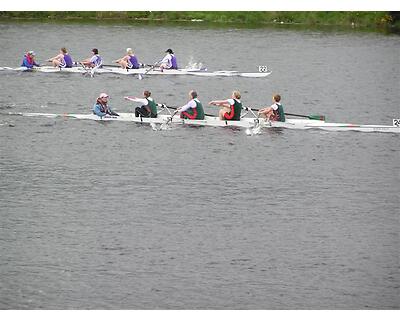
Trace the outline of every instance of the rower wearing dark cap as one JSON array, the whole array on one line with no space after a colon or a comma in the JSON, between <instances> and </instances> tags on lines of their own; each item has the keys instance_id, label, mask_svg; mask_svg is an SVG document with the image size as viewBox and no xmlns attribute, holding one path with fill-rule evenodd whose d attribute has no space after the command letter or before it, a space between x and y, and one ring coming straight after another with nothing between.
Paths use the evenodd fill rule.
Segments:
<instances>
[{"instance_id":1,"label":"rower wearing dark cap","mask_svg":"<svg viewBox=\"0 0 400 320\"><path fill-rule=\"evenodd\" d=\"M95 68L100 68L102 65L102 59L99 54L99 52L97 48L93 48L95 49L92 49L92 57L90 58L88 58L80 62L82 64L86 67Z\"/></svg>"},{"instance_id":2,"label":"rower wearing dark cap","mask_svg":"<svg viewBox=\"0 0 400 320\"><path fill-rule=\"evenodd\" d=\"M165 69L178 69L177 59L176 58L172 49L168 49L164 52L168 53L166 55L161 62L160 68L162 72Z\"/></svg>"}]
</instances>

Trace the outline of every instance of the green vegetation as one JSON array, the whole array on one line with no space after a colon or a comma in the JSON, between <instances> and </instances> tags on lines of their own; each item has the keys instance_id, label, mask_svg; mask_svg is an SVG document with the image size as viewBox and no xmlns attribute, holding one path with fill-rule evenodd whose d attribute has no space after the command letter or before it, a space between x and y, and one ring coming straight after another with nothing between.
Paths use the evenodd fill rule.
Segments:
<instances>
[{"instance_id":1,"label":"green vegetation","mask_svg":"<svg viewBox=\"0 0 400 320\"><path fill-rule=\"evenodd\" d=\"M211 11L202 11L198 12L186 11L103 11L96 12L92 11L55 11L51 12L45 11L0 11L0 20L21 19L30 19L50 21L101 21L105 20L123 22L127 23L137 21L153 21L168 22L195 21L203 21L207 23L229 23L258 25L273 24L297 24L321 26L342 26L376 28L400 28L400 17L398 12L373 12L369 11L353 12L334 12L330 11L326 12L322 11L304 12L286 12L280 11L276 12L250 11L241 12L237 11L225 11L221 12Z\"/></svg>"}]
</instances>

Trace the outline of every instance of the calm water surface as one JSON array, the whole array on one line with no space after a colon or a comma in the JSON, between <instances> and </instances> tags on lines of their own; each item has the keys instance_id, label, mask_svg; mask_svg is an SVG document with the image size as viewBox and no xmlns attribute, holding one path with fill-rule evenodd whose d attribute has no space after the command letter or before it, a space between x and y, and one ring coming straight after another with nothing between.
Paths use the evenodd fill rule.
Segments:
<instances>
[{"instance_id":1,"label":"calm water surface","mask_svg":"<svg viewBox=\"0 0 400 320\"><path fill-rule=\"evenodd\" d=\"M240 89L244 105L269 106L272 93L280 92L287 112L325 115L329 121L380 124L392 124L392 119L400 116L400 37L369 33L266 29L209 29L205 27L115 26L34 24L0 24L0 66L18 66L24 50L35 49L40 62L52 56L65 44L75 59L85 59L96 46L107 63L122 56L126 47L133 47L141 62L152 63L169 47L174 49L182 66L201 61L211 70L238 70L256 73L259 65L268 65L273 72L267 79L174 77L146 77L141 81L134 77L103 75L91 79L76 74L0 73L0 309L392 309L400 307L399 220L400 166L399 135L287 130L266 130L256 136L247 136L244 131L221 128L202 128L178 127L168 131L153 131L150 127L127 123L102 123L74 120L20 117L5 114L13 112L87 113L99 93L104 91L110 94L112 107L121 112L133 111L133 105L123 100L124 95L138 95L145 89L151 90L156 101L174 105L184 105L189 89L196 89L204 106L209 100L228 98L232 89ZM206 112L216 114L216 108L206 106Z\"/></svg>"}]
</instances>

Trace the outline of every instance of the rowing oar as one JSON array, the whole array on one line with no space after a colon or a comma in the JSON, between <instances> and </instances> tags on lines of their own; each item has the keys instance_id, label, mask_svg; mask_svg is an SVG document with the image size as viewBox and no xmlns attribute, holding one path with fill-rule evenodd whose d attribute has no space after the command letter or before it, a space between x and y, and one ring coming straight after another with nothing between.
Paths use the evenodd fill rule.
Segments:
<instances>
[{"instance_id":1,"label":"rowing oar","mask_svg":"<svg viewBox=\"0 0 400 320\"><path fill-rule=\"evenodd\" d=\"M169 124L172 123L173 118L178 112L178 110L176 110L167 120L167 121L162 123L160 126L160 130L165 130L169 128Z\"/></svg>"},{"instance_id":2,"label":"rowing oar","mask_svg":"<svg viewBox=\"0 0 400 320\"><path fill-rule=\"evenodd\" d=\"M78 63L82 66L85 71L84 75L85 75L89 74L92 78L94 74L92 73L90 69L89 69L81 62Z\"/></svg>"},{"instance_id":3,"label":"rowing oar","mask_svg":"<svg viewBox=\"0 0 400 320\"><path fill-rule=\"evenodd\" d=\"M141 74L139 72L138 76L138 79L141 80L143 79L143 75L145 75L155 68L162 60L160 60L156 62L148 69L147 69L145 73Z\"/></svg>"},{"instance_id":4,"label":"rowing oar","mask_svg":"<svg viewBox=\"0 0 400 320\"><path fill-rule=\"evenodd\" d=\"M304 115L289 113L285 113L285 115L294 116L298 117L307 118L311 120L316 120L325 121L325 116L321 115ZM250 107L244 107L245 111L247 109L255 110L253 111L258 111L261 109L258 109Z\"/></svg>"},{"instance_id":5,"label":"rowing oar","mask_svg":"<svg viewBox=\"0 0 400 320\"><path fill-rule=\"evenodd\" d=\"M121 65L117 64L102 64L103 68L104 66L107 67L121 67ZM151 67L154 65L146 64L139 63L139 68L145 68L147 65L147 67ZM133 70L135 70L134 68Z\"/></svg>"},{"instance_id":6,"label":"rowing oar","mask_svg":"<svg viewBox=\"0 0 400 320\"><path fill-rule=\"evenodd\" d=\"M323 115L302 115L289 113L285 113L285 115L301 117L310 119L311 120L316 120L325 121L325 116Z\"/></svg>"},{"instance_id":7,"label":"rowing oar","mask_svg":"<svg viewBox=\"0 0 400 320\"><path fill-rule=\"evenodd\" d=\"M103 67L122 67L118 64L102 64Z\"/></svg>"},{"instance_id":8,"label":"rowing oar","mask_svg":"<svg viewBox=\"0 0 400 320\"><path fill-rule=\"evenodd\" d=\"M88 72L88 70L86 66L81 62L79 62L79 65L84 68L85 71Z\"/></svg>"},{"instance_id":9,"label":"rowing oar","mask_svg":"<svg viewBox=\"0 0 400 320\"><path fill-rule=\"evenodd\" d=\"M261 133L261 129L262 129L260 122L260 118L259 115L254 112L257 109L253 109L249 107L243 107L241 108L247 111L250 111L255 117L254 123L254 127L252 128L247 128L246 130L246 134L249 135L256 135ZM240 117L242 119L247 113Z\"/></svg>"},{"instance_id":10,"label":"rowing oar","mask_svg":"<svg viewBox=\"0 0 400 320\"><path fill-rule=\"evenodd\" d=\"M176 110L175 111L170 117L167 121L166 124L167 125L172 122L173 118L173 117L180 111Z\"/></svg>"}]
</instances>

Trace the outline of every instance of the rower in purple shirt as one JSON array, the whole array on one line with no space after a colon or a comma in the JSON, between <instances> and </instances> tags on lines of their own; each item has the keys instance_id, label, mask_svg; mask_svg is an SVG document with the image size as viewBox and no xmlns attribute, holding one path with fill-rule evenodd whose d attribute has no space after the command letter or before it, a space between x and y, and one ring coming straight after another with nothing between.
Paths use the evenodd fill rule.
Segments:
<instances>
[{"instance_id":1,"label":"rower in purple shirt","mask_svg":"<svg viewBox=\"0 0 400 320\"><path fill-rule=\"evenodd\" d=\"M59 54L56 56L47 60L48 62L52 62L53 67L65 68L69 68L73 67L73 62L71 57L68 53L66 48L64 46L62 49L61 47Z\"/></svg>"},{"instance_id":2,"label":"rower in purple shirt","mask_svg":"<svg viewBox=\"0 0 400 320\"><path fill-rule=\"evenodd\" d=\"M98 49L97 48L93 48L95 49L92 49L92 54L93 54L91 58L88 58L82 61L81 62L84 66L94 68L100 68L102 64L102 59L99 55Z\"/></svg>"},{"instance_id":3,"label":"rower in purple shirt","mask_svg":"<svg viewBox=\"0 0 400 320\"><path fill-rule=\"evenodd\" d=\"M165 56L161 62L160 68L162 72L165 69L178 69L177 59L176 58L172 49L167 49L166 51L167 55Z\"/></svg>"},{"instance_id":4,"label":"rower in purple shirt","mask_svg":"<svg viewBox=\"0 0 400 320\"><path fill-rule=\"evenodd\" d=\"M127 48L126 50L127 54L123 57L113 62L120 64L122 68L127 69L139 69L140 65L136 56L131 48Z\"/></svg>"}]
</instances>

